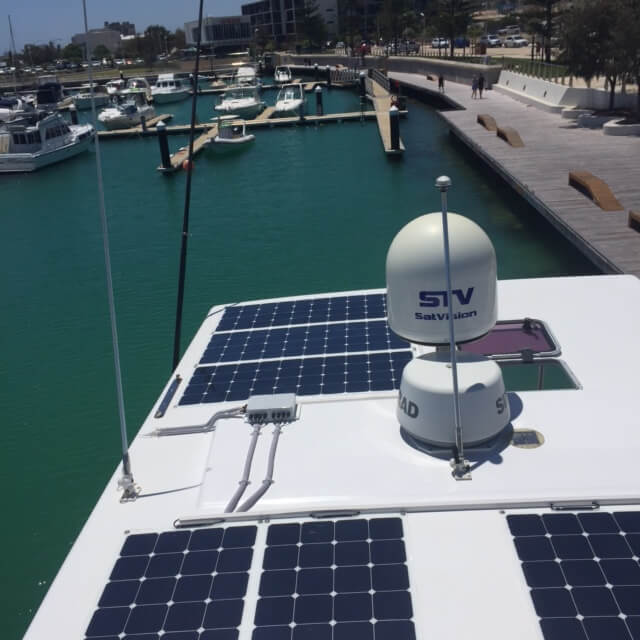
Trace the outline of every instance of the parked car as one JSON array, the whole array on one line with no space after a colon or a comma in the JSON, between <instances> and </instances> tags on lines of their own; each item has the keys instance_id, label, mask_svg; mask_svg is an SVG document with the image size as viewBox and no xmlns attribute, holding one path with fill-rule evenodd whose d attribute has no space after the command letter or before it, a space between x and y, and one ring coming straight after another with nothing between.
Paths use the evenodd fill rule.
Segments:
<instances>
[{"instance_id":1,"label":"parked car","mask_svg":"<svg viewBox=\"0 0 640 640\"><path fill-rule=\"evenodd\" d=\"M526 39L520 36L516 35L510 35L505 38L504 43L504 47L513 47L511 48L527 46L529 43Z\"/></svg>"},{"instance_id":2,"label":"parked car","mask_svg":"<svg viewBox=\"0 0 640 640\"><path fill-rule=\"evenodd\" d=\"M454 46L458 48L463 48L468 47L470 46L470 42L468 38L464 37L459 37L454 40Z\"/></svg>"},{"instance_id":3,"label":"parked car","mask_svg":"<svg viewBox=\"0 0 640 640\"><path fill-rule=\"evenodd\" d=\"M345 43L342 41L338 41L335 46L335 49L345 49Z\"/></svg>"},{"instance_id":4,"label":"parked car","mask_svg":"<svg viewBox=\"0 0 640 640\"><path fill-rule=\"evenodd\" d=\"M433 39L431 44L432 48L448 48L449 46L449 40L446 38L437 37Z\"/></svg>"},{"instance_id":5,"label":"parked car","mask_svg":"<svg viewBox=\"0 0 640 640\"><path fill-rule=\"evenodd\" d=\"M489 47L502 47L502 42L498 36L494 34L483 35L478 41L485 44Z\"/></svg>"},{"instance_id":6,"label":"parked car","mask_svg":"<svg viewBox=\"0 0 640 640\"><path fill-rule=\"evenodd\" d=\"M419 52L419 44L414 41L398 41L396 42L391 42L387 44L386 49L387 55L407 55Z\"/></svg>"}]
</instances>

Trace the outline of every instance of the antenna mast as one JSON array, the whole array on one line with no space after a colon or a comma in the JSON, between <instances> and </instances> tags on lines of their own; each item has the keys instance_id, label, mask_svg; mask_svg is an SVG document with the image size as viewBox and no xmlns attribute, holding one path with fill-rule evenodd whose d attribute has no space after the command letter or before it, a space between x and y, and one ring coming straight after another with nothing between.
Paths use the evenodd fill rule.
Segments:
<instances>
[{"instance_id":1,"label":"antenna mast","mask_svg":"<svg viewBox=\"0 0 640 640\"><path fill-rule=\"evenodd\" d=\"M104 194L104 190L99 139L97 132L94 136L98 188L99 196L99 209L101 222L110 319L112 338L119 418L120 424L123 473L117 484L123 491L121 498L122 502L135 499L141 489L134 482L128 450L128 439L127 435L120 359L111 264ZM86 6L86 0L82 0L85 32L87 40L85 44L85 55L88 62L88 74L93 124L95 128L96 116L92 70L88 48L88 26Z\"/></svg>"},{"instance_id":2,"label":"antenna mast","mask_svg":"<svg viewBox=\"0 0 640 640\"><path fill-rule=\"evenodd\" d=\"M456 346L453 313L453 307L448 227L447 210L447 192L452 183L448 176L440 176L436 181L436 187L441 192L443 239L445 264L446 286L448 306L448 320L450 353L453 385L453 395L455 434L454 457L451 462L453 476L458 480L467 480L471 479L469 462L464 459L464 450L459 399Z\"/></svg>"},{"instance_id":3,"label":"antenna mast","mask_svg":"<svg viewBox=\"0 0 640 640\"><path fill-rule=\"evenodd\" d=\"M187 164L187 172L181 248L179 277L174 340L173 361L172 370L176 369L180 359L180 350L182 315L186 270L187 249L189 225L190 199L192 174L192 164L196 111L200 54L203 16L203 0L199 1L198 33L196 45L196 53L194 73L193 92Z\"/></svg>"}]
</instances>

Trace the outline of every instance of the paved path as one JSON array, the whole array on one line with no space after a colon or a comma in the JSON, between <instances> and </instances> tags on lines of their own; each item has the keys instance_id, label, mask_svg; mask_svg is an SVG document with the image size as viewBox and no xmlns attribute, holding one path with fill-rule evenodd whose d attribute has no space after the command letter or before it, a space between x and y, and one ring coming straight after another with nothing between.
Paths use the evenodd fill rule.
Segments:
<instances>
[{"instance_id":1,"label":"paved path","mask_svg":"<svg viewBox=\"0 0 640 640\"><path fill-rule=\"evenodd\" d=\"M454 134L480 156L556 227L601 268L607 272L624 272L640 276L640 234L627 226L628 209L640 210L640 137L605 136L602 130L578 129L572 121L521 103L494 91L485 92L482 100L472 100L470 86L445 82L446 96L464 109L439 112ZM589 171L606 182L624 207L623 211L607 212L600 209L585 196L567 184L569 172L577 170ZM494 117L499 126L511 126L519 132L525 147L513 148L475 121L479 113L487 113ZM419 75L392 72L389 77L402 83L437 94L437 83Z\"/></svg>"}]
</instances>

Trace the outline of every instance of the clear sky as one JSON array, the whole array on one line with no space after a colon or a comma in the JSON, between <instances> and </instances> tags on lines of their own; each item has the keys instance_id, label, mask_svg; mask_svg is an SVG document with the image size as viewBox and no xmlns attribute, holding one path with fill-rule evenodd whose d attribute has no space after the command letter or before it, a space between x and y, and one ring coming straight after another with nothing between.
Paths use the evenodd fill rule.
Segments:
<instances>
[{"instance_id":1,"label":"clear sky","mask_svg":"<svg viewBox=\"0 0 640 640\"><path fill-rule=\"evenodd\" d=\"M17 49L21 50L24 44L39 44L51 41L63 45L69 42L72 35L84 30L82 0L1 0L2 12L0 26L0 54L11 48L7 15L10 15ZM199 0L86 0L89 28L102 27L104 22L129 21L135 23L137 31L142 32L149 24L161 24L172 30L183 25L185 21L197 19ZM249 0L204 0L204 15L214 16L239 15L241 4Z\"/></svg>"}]
</instances>

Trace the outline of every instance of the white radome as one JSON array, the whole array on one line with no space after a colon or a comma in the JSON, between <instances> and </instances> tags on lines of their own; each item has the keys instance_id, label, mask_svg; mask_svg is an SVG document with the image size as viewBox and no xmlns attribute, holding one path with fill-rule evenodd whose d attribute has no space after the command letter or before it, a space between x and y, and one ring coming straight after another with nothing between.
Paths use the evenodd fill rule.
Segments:
<instances>
[{"instance_id":1,"label":"white radome","mask_svg":"<svg viewBox=\"0 0 640 640\"><path fill-rule=\"evenodd\" d=\"M416 343L437 345L449 343L448 307L441 213L430 213L415 219L403 227L394 238L387 255L386 268L388 320L391 329L400 336ZM494 325L497 319L497 302L496 293L497 271L495 251L486 233L474 222L458 214L449 213L448 217L455 338L457 343L468 341L486 334Z\"/></svg>"},{"instance_id":2,"label":"white radome","mask_svg":"<svg viewBox=\"0 0 640 640\"><path fill-rule=\"evenodd\" d=\"M403 372L397 409L397 417L404 430L421 441L441 447L452 446L455 442L454 416L452 406L453 385L448 351L430 353L408 362ZM486 441L500 433L510 423L510 411L501 370L496 362L487 358L466 352L458 352L457 364L461 421L463 425L463 439L465 446L476 445Z\"/></svg>"}]
</instances>

